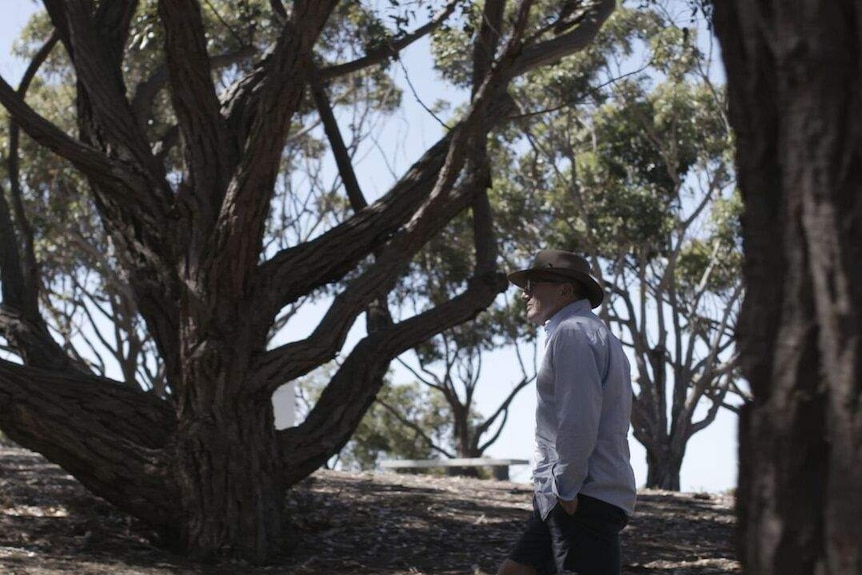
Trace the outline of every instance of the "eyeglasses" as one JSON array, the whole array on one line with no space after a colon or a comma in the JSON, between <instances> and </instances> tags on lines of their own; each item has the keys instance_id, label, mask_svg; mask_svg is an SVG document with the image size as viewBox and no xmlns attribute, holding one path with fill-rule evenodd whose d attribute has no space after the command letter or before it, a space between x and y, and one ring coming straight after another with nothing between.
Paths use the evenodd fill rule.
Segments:
<instances>
[{"instance_id":1,"label":"eyeglasses","mask_svg":"<svg viewBox=\"0 0 862 575\"><path fill-rule=\"evenodd\" d=\"M545 280L527 280L523 289L522 287L522 292L532 297L533 290L536 285L541 284L555 284L566 283L561 281Z\"/></svg>"}]
</instances>

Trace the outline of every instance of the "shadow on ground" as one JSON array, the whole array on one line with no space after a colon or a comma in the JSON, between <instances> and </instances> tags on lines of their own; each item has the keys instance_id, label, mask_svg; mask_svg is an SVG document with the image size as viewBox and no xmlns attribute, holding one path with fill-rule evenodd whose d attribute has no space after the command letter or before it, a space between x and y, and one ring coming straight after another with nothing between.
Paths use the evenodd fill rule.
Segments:
<instances>
[{"instance_id":1,"label":"shadow on ground","mask_svg":"<svg viewBox=\"0 0 862 575\"><path fill-rule=\"evenodd\" d=\"M515 539L530 510L530 489L523 484L466 478L320 471L298 486L287 498L291 516L287 539L289 552L279 564L260 568L228 561L217 566L197 566L151 544L148 528L86 492L74 479L36 454L20 449L0 449L0 573L15 575L219 575L236 574L321 575L371 574L388 575L441 575L494 573ZM672 493L647 491L640 494L636 515L623 533L624 573L699 575L739 572L739 565L733 560L733 518L731 497L725 495Z\"/></svg>"}]
</instances>

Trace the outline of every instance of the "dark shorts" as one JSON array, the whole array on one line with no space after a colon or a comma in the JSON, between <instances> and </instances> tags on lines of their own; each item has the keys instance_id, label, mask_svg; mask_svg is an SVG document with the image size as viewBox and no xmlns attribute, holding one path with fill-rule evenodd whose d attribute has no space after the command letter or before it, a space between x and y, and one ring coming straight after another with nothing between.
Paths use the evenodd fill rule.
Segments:
<instances>
[{"instance_id":1,"label":"dark shorts","mask_svg":"<svg viewBox=\"0 0 862 575\"><path fill-rule=\"evenodd\" d=\"M519 564L532 566L541 575L551 575L555 573L562 575L619 575L621 571L619 532L627 525L628 518L620 508L589 496L579 495L577 512L573 515L567 514L558 503L543 522L534 500L532 514L521 537L510 554L509 559Z\"/></svg>"}]
</instances>

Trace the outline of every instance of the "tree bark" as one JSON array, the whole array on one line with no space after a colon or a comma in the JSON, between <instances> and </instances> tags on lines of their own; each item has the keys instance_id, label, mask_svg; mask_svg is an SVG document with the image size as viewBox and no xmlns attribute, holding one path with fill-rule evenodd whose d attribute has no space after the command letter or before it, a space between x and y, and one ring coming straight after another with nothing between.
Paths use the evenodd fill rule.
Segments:
<instances>
[{"instance_id":1,"label":"tree bark","mask_svg":"<svg viewBox=\"0 0 862 575\"><path fill-rule=\"evenodd\" d=\"M741 413L738 505L740 557L747 572L762 574L862 574L862 395L860 317L862 310L862 224L862 56L858 44L862 31L862 8L853 0L802 0L765 3L736 0L715 3L715 22L727 68L731 118L738 140L737 163L745 207L743 226L747 292L740 319L739 338L742 367L752 387L753 400Z\"/></svg>"},{"instance_id":2,"label":"tree bark","mask_svg":"<svg viewBox=\"0 0 862 575\"><path fill-rule=\"evenodd\" d=\"M647 458L648 472L645 487L649 489L657 489L671 491L680 491L680 472L683 458L682 454L672 452L670 449L662 449L657 452L647 448Z\"/></svg>"}]
</instances>

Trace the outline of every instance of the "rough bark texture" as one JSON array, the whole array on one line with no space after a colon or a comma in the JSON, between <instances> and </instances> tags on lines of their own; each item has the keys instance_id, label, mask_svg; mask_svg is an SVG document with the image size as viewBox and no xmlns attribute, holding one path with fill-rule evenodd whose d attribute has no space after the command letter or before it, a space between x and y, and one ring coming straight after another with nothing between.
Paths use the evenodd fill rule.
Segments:
<instances>
[{"instance_id":1,"label":"rough bark texture","mask_svg":"<svg viewBox=\"0 0 862 575\"><path fill-rule=\"evenodd\" d=\"M754 398L740 417L740 476L739 483L740 553L746 572L762 574L862 574L862 394L860 324L862 309L862 132L862 8L856 0L755 2L737 0L715 3L715 20L727 70L732 122L737 134L739 179L745 202L744 229L747 293L740 321L739 339L742 361Z\"/></svg>"},{"instance_id":2,"label":"rough bark texture","mask_svg":"<svg viewBox=\"0 0 862 575\"><path fill-rule=\"evenodd\" d=\"M45 7L76 72L77 139L35 113L22 96L0 78L0 101L16 124L37 143L58 153L83 174L142 316L165 365L170 397L164 400L76 372L50 335L37 307L39 284L29 281L8 206L0 201L0 270L4 292L0 315L0 331L18 351L26 366L0 361L0 429L22 445L39 451L120 508L151 523L180 548L199 559L225 554L266 562L283 547L284 490L310 474L344 445L371 403L393 358L436 334L469 319L488 306L507 283L497 271L492 222L485 195L490 180L486 165L467 158L485 158L487 134L513 110L506 88L514 77L578 50L592 39L615 5L612 0L593 2L594 13L574 30L548 39L526 34L532 1L521 2L515 23L505 31L506 45L498 48L490 32L483 35L471 105L460 121L377 202L363 206L355 178L348 184L356 212L307 243L289 247L263 261L265 229L286 139L314 72L317 42L338 1L298 0L275 16L281 27L276 42L226 94L218 95L199 0L159 0L157 16L164 30L164 65L134 88L124 85L125 46L138 1L45 0ZM473 207L476 222L475 271L464 292L424 313L399 322L370 320L368 333L343 362L311 414L299 427L275 432L270 397L275 389L336 357L357 317L386 298L415 254L459 214ZM311 291L337 282L346 284L309 338L268 350L267 336L280 310ZM171 98L182 167L168 163L144 130L160 88ZM337 156L345 151L320 84L315 96ZM397 50L439 26L455 9L452 1L432 22L387 47ZM371 53L358 64L324 66L323 77L355 71L382 61ZM373 255L375 260L352 278L346 277Z\"/></svg>"}]
</instances>

